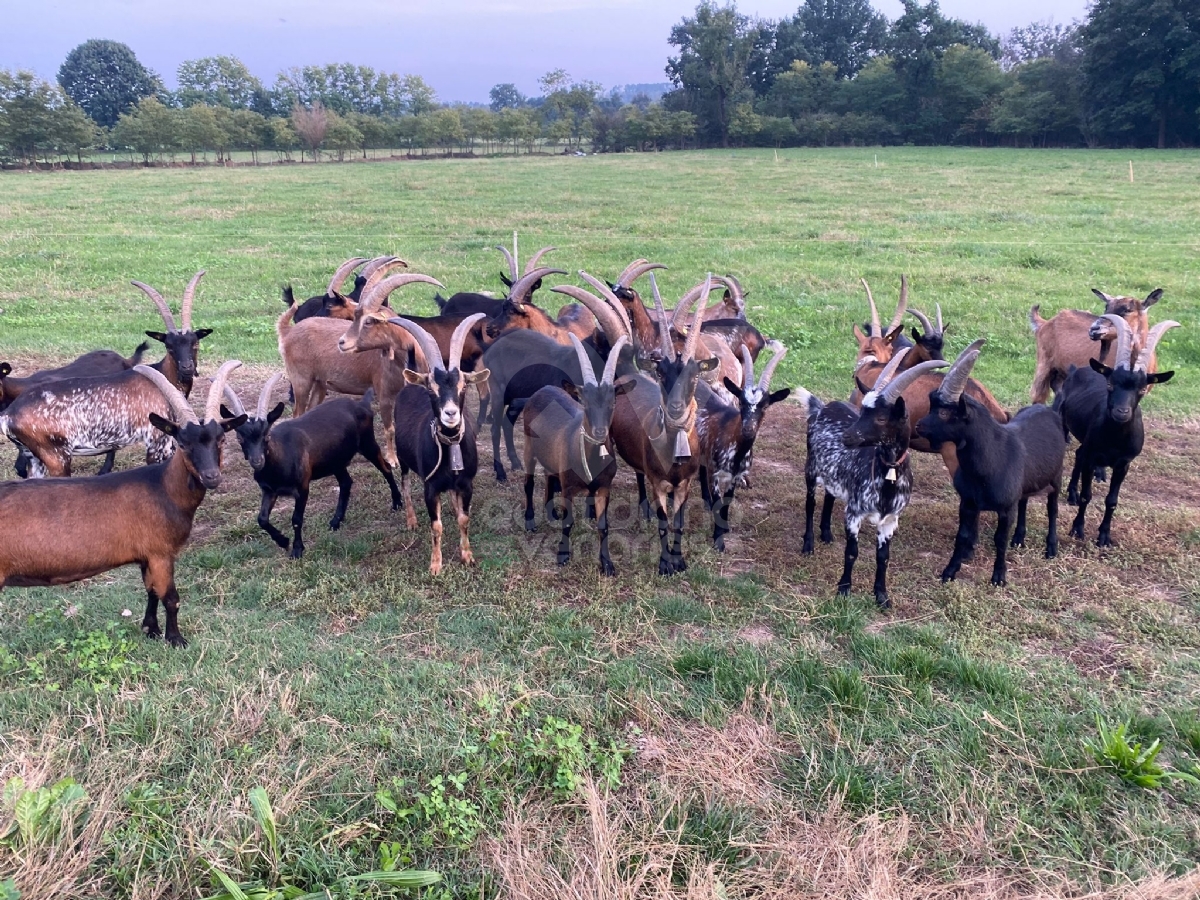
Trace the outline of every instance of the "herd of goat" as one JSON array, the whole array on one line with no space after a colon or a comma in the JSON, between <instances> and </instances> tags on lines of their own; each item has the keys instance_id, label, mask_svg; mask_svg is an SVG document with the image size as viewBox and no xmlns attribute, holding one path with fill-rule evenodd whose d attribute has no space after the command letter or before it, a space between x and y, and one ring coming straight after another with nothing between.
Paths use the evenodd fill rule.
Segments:
<instances>
[{"instance_id":1,"label":"herd of goat","mask_svg":"<svg viewBox=\"0 0 1200 900\"><path fill-rule=\"evenodd\" d=\"M565 283L550 289L573 300L554 317L532 302L546 277L568 273L540 265L545 247L519 268L515 237L503 299L473 292L438 298L437 317L400 316L392 292L409 284L443 285L395 257L352 258L337 269L325 293L299 303L286 287L277 340L294 400L294 417L280 421L286 404L270 401L284 374L269 378L251 414L227 381L238 360L219 366L198 419L188 399L197 374L198 343L212 331L192 327L192 306L201 271L183 291L180 326L156 289L133 281L157 307L167 330L145 332L167 350L159 363L143 365L144 342L129 359L109 350L92 351L66 366L18 377L0 362L0 432L18 447L17 480L0 483L0 587L62 585L136 562L148 592L142 631L159 637L158 604L165 608L165 639L181 647L174 567L206 491L219 485L224 434L234 431L262 494L258 523L279 546L301 557L305 510L312 482L333 476L340 490L330 528L339 528L350 500L350 461L362 455L380 471L390 488L393 509L404 507L410 472L421 484L432 531L431 574L442 570L441 496L449 493L459 529L461 562L470 565L469 516L478 462L475 427L465 405L471 385L480 394L479 422L490 422L495 476L503 483L502 439L512 468L525 470L525 527L535 530L534 468L545 470L545 517L561 524L557 563L570 560L574 497L584 494L598 529L600 573L615 575L608 542L609 492L620 458L636 473L641 515L658 518L660 576L683 572L684 513L693 480L698 478L716 548L723 551L734 490L748 484L757 434L769 407L796 393L807 410L805 554L813 552L816 487L825 488L819 536L829 544L834 500L845 505L845 564L837 591L848 594L863 522L877 529L875 600L886 608L888 548L913 489L910 452L940 453L960 499L958 532L942 580L952 580L974 552L981 510L998 514L992 584L1006 584L1006 548L1024 545L1028 499L1047 497L1046 557L1057 554L1057 506L1069 434L1079 440L1067 496L1078 509L1069 533L1080 540L1094 480L1112 471L1098 543L1108 545L1119 490L1145 439L1138 401L1174 373L1157 371L1156 345L1175 322L1147 322L1160 289L1142 300L1101 294L1102 314L1067 309L1048 321L1031 309L1038 353L1031 405L1011 416L970 373L985 341L975 340L950 363L942 357L944 324L910 308L904 277L894 317L885 329L865 279L871 321L854 330L858 345L851 401L823 402L802 389L771 391L772 377L787 350L747 322L743 288L733 276L708 276L668 310L652 274L663 265L636 259L612 283L580 271L587 288ZM147 465L112 473L114 450L141 442ZM72 458L106 454L100 476L71 478ZM294 498L291 538L269 520L279 497ZM513 434L521 420L524 457L517 457ZM650 306L633 287L648 275ZM379 408L384 440L376 441L374 409ZM407 503L407 527L416 528L415 505ZM904 335L906 312L922 326ZM770 356L756 377L755 365L765 350Z\"/></svg>"}]
</instances>

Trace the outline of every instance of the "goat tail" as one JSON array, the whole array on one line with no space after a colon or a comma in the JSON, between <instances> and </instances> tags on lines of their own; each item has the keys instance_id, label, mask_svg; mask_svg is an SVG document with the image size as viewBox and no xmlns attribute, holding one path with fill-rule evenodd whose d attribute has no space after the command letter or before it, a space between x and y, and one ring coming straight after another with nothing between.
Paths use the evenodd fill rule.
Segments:
<instances>
[{"instance_id":1,"label":"goat tail","mask_svg":"<svg viewBox=\"0 0 1200 900\"><path fill-rule=\"evenodd\" d=\"M824 405L821 400L802 387L798 386L792 391L791 395L806 411L806 416L809 420L814 417L820 412Z\"/></svg>"},{"instance_id":2,"label":"goat tail","mask_svg":"<svg viewBox=\"0 0 1200 900\"><path fill-rule=\"evenodd\" d=\"M1040 314L1040 304L1036 304L1030 308L1029 318L1031 330L1036 334L1040 327L1048 322Z\"/></svg>"},{"instance_id":3,"label":"goat tail","mask_svg":"<svg viewBox=\"0 0 1200 900\"><path fill-rule=\"evenodd\" d=\"M443 312L447 303L447 299L441 296L440 292L436 292L434 298L439 310L439 313Z\"/></svg>"},{"instance_id":4,"label":"goat tail","mask_svg":"<svg viewBox=\"0 0 1200 900\"><path fill-rule=\"evenodd\" d=\"M288 284L282 287L282 300L288 307L296 305L292 285Z\"/></svg>"},{"instance_id":5,"label":"goat tail","mask_svg":"<svg viewBox=\"0 0 1200 900\"><path fill-rule=\"evenodd\" d=\"M11 441L13 441L13 438L10 432L9 423L9 416L6 414L0 414L0 434Z\"/></svg>"},{"instance_id":6,"label":"goat tail","mask_svg":"<svg viewBox=\"0 0 1200 900\"><path fill-rule=\"evenodd\" d=\"M144 353L148 350L150 345L148 341L142 341L135 349L131 357L125 360L127 368L132 368L141 363Z\"/></svg>"}]
</instances>

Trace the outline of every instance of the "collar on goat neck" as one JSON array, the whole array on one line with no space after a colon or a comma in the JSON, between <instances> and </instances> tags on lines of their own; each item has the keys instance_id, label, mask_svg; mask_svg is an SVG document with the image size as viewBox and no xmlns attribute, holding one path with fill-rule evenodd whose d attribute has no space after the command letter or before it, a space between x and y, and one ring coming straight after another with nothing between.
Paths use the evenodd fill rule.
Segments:
<instances>
[{"instance_id":1,"label":"collar on goat neck","mask_svg":"<svg viewBox=\"0 0 1200 900\"><path fill-rule=\"evenodd\" d=\"M458 428L448 434L438 427L438 421L434 419L430 421L431 432L438 450L438 456L437 463L423 481L427 482L439 471L444 455L443 447L450 447L450 456L451 470L455 472L462 471L464 467L461 448L461 443L465 430L465 417L461 417Z\"/></svg>"},{"instance_id":2,"label":"collar on goat neck","mask_svg":"<svg viewBox=\"0 0 1200 900\"><path fill-rule=\"evenodd\" d=\"M905 447L903 453L892 463L883 462L880 458L880 453L876 452L872 459L872 469L871 476L874 481L876 465L881 463L886 469L885 480L892 483L896 482L898 475L897 470L907 461L910 451L910 447ZM880 445L879 450L883 450L883 445Z\"/></svg>"},{"instance_id":3,"label":"collar on goat neck","mask_svg":"<svg viewBox=\"0 0 1200 900\"><path fill-rule=\"evenodd\" d=\"M587 434L586 429L580 428L580 458L586 483L591 484L594 477L589 461L589 445L597 449L603 469L605 461L610 455L606 448L606 441L596 441Z\"/></svg>"},{"instance_id":4,"label":"collar on goat neck","mask_svg":"<svg viewBox=\"0 0 1200 900\"><path fill-rule=\"evenodd\" d=\"M671 418L664 407L659 406L659 421L660 433L656 436L647 435L651 442L659 441L667 435L668 431L675 432L673 443L673 455L678 459L692 456L688 439L688 435L694 428L696 421L698 405L693 398L683 418L677 420Z\"/></svg>"}]
</instances>

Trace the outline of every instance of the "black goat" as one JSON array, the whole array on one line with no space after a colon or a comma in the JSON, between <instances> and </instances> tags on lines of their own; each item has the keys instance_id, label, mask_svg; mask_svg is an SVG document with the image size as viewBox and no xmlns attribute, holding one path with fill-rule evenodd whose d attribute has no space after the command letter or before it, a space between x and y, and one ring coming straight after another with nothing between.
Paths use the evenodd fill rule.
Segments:
<instances>
[{"instance_id":1,"label":"black goat","mask_svg":"<svg viewBox=\"0 0 1200 900\"><path fill-rule=\"evenodd\" d=\"M470 506L478 461L475 432L465 407L465 397L468 384L482 385L490 376L486 367L469 373L461 371L460 362L467 333L485 314L479 313L464 319L453 332L445 366L436 339L417 324L397 316L390 321L407 329L421 348L431 370L421 374L407 367L403 373L409 384L396 396L394 412L396 450L401 473L401 492L405 492L408 471L414 471L422 481L426 506L431 522L432 542L430 574L438 575L442 568L440 501L442 493L451 493L460 535L460 559L467 566L474 562L468 535ZM415 510L410 504L407 513L407 527L416 528Z\"/></svg>"},{"instance_id":2,"label":"black goat","mask_svg":"<svg viewBox=\"0 0 1200 900\"><path fill-rule=\"evenodd\" d=\"M1141 452L1145 440L1140 403L1150 385L1163 383L1171 379L1173 372L1149 373L1147 369L1160 339L1166 331L1180 324L1173 321L1162 322L1151 328L1145 345L1131 364L1133 333L1123 317L1106 313L1105 317L1117 330L1117 345L1113 368L1091 359L1089 369L1080 369L1072 365L1055 399L1054 407L1062 416L1064 429L1080 441L1068 488L1068 504L1078 503L1078 509L1069 534L1082 541L1085 513L1090 500L1095 468L1112 466L1113 472L1105 503L1105 514L1099 528L1097 544L1102 547L1111 545L1110 529L1122 485L1131 463ZM1076 493L1081 476L1082 490Z\"/></svg>"},{"instance_id":3,"label":"black goat","mask_svg":"<svg viewBox=\"0 0 1200 900\"><path fill-rule=\"evenodd\" d=\"M314 317L349 318L353 315L353 303L357 302L372 274L385 266L390 269L396 266L407 267L407 263L394 256L382 256L371 259L356 257L346 260L336 271L323 294L310 297L300 303L293 317L293 323ZM362 272L355 276L353 288L348 294L342 294L339 289L345 279L359 266L363 266ZM295 303L293 291L289 284L283 287L283 302L290 307Z\"/></svg>"},{"instance_id":4,"label":"black goat","mask_svg":"<svg viewBox=\"0 0 1200 900\"><path fill-rule=\"evenodd\" d=\"M820 525L822 543L832 543L831 517L835 498L845 503L845 546L844 569L838 584L838 594L850 594L853 568L858 555L858 534L864 522L876 527L877 541L874 592L876 603L883 609L890 605L886 582L891 539L898 527L900 515L910 500L913 484L909 448L911 429L902 391L926 371L947 365L941 361L926 361L902 373L896 374L912 348L901 348L880 373L872 390L865 394L861 410L839 400L826 404L802 389L796 390L808 407L807 437L805 531L801 550L808 555L814 552L813 525L817 484L825 489Z\"/></svg>"},{"instance_id":5,"label":"black goat","mask_svg":"<svg viewBox=\"0 0 1200 900\"><path fill-rule=\"evenodd\" d=\"M281 402L268 411L271 392L283 375L277 374L270 378L260 393L256 413L236 429L237 437L262 494L258 523L282 549L289 549L289 539L271 524L270 515L279 497L293 497L295 502L292 518L291 558L302 558L305 549L302 532L311 483L331 476L336 478L339 488L337 507L328 526L337 531L345 517L353 482L347 467L359 453L382 473L391 491L393 509L399 508L404 502L374 435L373 389L368 389L361 399L338 398L319 405L300 417L273 426L283 413L285 405ZM233 388L225 387L225 395L230 405L220 410L226 419L247 415Z\"/></svg>"},{"instance_id":6,"label":"black goat","mask_svg":"<svg viewBox=\"0 0 1200 900\"><path fill-rule=\"evenodd\" d=\"M1057 511L1066 443L1061 415L1042 404L1023 408L1004 425L995 420L983 404L964 394L968 378L984 340L973 341L958 357L938 388L929 394L930 410L917 424L917 431L935 448L948 441L956 446L958 466L952 481L960 497L958 530L951 560L941 574L942 581L954 580L963 562L972 556L978 536L979 511L996 511L998 518L994 541L996 555L991 580L994 585L1006 585L1006 553L1015 512L1017 518L1010 545L1023 547L1026 530L1026 510L1028 498L1047 489L1048 527L1045 556L1052 559L1057 553Z\"/></svg>"}]
</instances>

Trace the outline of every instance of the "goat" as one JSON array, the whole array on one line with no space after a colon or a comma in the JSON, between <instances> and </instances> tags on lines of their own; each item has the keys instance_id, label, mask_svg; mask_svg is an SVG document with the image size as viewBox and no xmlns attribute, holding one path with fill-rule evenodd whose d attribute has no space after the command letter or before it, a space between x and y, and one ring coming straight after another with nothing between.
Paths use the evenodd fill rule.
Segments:
<instances>
[{"instance_id":1,"label":"goat","mask_svg":"<svg viewBox=\"0 0 1200 900\"><path fill-rule=\"evenodd\" d=\"M943 322L940 304L936 304L936 328L925 314L914 308L906 311L919 320L923 331L919 333L915 327L911 330L913 352L907 355L905 365L910 368L918 363L933 360L944 360L944 334L946 327Z\"/></svg>"},{"instance_id":2,"label":"goat","mask_svg":"<svg viewBox=\"0 0 1200 900\"><path fill-rule=\"evenodd\" d=\"M628 339L622 335L614 345L598 382L589 356L580 340L572 334L571 338L582 377L580 383L564 382L564 386L578 397L577 401L563 388L548 385L534 393L523 408L525 483L525 525L527 532L536 530L533 506L535 464L541 462L546 474L546 509L549 518L556 484L562 490L566 506L562 519L562 534L557 553L557 565L564 565L570 561L570 534L574 523L573 502L576 494L584 490L593 499L600 538L599 567L601 575L615 576L616 572L609 553L607 502L611 484L617 468L610 431L616 397L633 388L630 380L614 386L614 377L621 349Z\"/></svg>"},{"instance_id":3,"label":"goat","mask_svg":"<svg viewBox=\"0 0 1200 900\"><path fill-rule=\"evenodd\" d=\"M791 392L787 388L771 393L770 384L775 370L788 350L781 343L773 342L773 353L756 385L754 378L754 363L748 350L742 347L742 385L726 380L725 388L738 402L737 408L725 403L714 392L698 390L697 395L701 402L696 427L701 449L700 485L705 506L713 515L713 545L720 553L725 551L724 535L730 530L729 512L735 489L748 484L755 440L768 407L787 398Z\"/></svg>"},{"instance_id":4,"label":"goat","mask_svg":"<svg viewBox=\"0 0 1200 900\"><path fill-rule=\"evenodd\" d=\"M537 268L522 277L511 286L509 294L502 304L500 312L488 321L484 329L487 338L494 340L506 332L517 329L526 329L538 332L567 347L571 346L569 336L573 334L582 340L592 335L595 329L595 322L586 313L579 315L572 306L562 307L558 320L528 301L528 284L538 281L550 274L566 274L565 270L549 268Z\"/></svg>"},{"instance_id":5,"label":"goat","mask_svg":"<svg viewBox=\"0 0 1200 900\"><path fill-rule=\"evenodd\" d=\"M1006 553L1014 512L1017 520L1010 545L1024 546L1027 500L1035 494L1048 489L1046 559L1057 554L1057 509L1066 444L1061 415L1042 404L1023 408L1005 425L996 421L983 404L965 394L969 374L984 342L981 338L968 346L958 357L938 388L929 394L929 412L917 422L917 431L935 447L948 442L956 446L958 467L952 481L960 498L958 530L952 557L940 576L943 582L954 580L964 561L972 556L978 535L980 510L996 512L998 519L994 539L996 557L990 583L1001 586L1007 583Z\"/></svg>"},{"instance_id":6,"label":"goat","mask_svg":"<svg viewBox=\"0 0 1200 900\"><path fill-rule=\"evenodd\" d=\"M6 525L0 532L0 587L42 587L76 582L124 565L139 564L147 592L147 606L140 628L149 637L161 637L157 612L160 601L165 608L167 641L176 648L188 646L178 627L179 596L174 579L175 560L190 535L195 512L208 490L219 486L224 433L242 423L242 417L221 421L218 417L219 399L227 374L241 363L231 360L222 365L210 388L204 421L198 420L184 396L159 371L139 364L130 374L159 392L175 421L152 412L148 418L179 448L169 460L145 467L84 479L77 478L0 483L0 520Z\"/></svg>"},{"instance_id":7,"label":"goat","mask_svg":"<svg viewBox=\"0 0 1200 900\"><path fill-rule=\"evenodd\" d=\"M1156 288L1142 300L1125 296L1111 296L1093 288L1093 293L1104 302L1104 310L1099 316L1083 310L1063 310L1047 321L1040 314L1040 305L1034 305L1030 311L1030 324L1036 339L1036 368L1031 390L1031 403L1045 403L1052 389L1057 394L1072 364L1079 369L1087 369L1092 358L1104 363L1111 342L1117 335L1106 316L1114 315L1124 319L1131 330L1134 351L1145 346L1149 328L1146 310L1161 299L1164 290ZM1151 353L1147 371L1156 372L1155 360Z\"/></svg>"},{"instance_id":8,"label":"goat","mask_svg":"<svg viewBox=\"0 0 1200 900\"><path fill-rule=\"evenodd\" d=\"M409 385L397 395L394 409L396 454L399 460L401 493L405 494L408 471L414 471L423 483L425 504L430 518L432 540L430 575L438 575L442 568L440 501L442 493L451 493L460 536L460 558L465 566L474 562L469 540L469 514L478 459L474 429L465 408L465 397L468 384L482 385L489 377L487 368L465 373L460 368L461 355L467 332L486 315L479 313L462 320L452 336L449 356L444 363L436 341L420 326L398 316L391 321L409 331L424 354L429 366L429 372L419 373L407 367L403 373ZM415 509L411 503L407 509L407 525L411 529L416 527Z\"/></svg>"},{"instance_id":9,"label":"goat","mask_svg":"<svg viewBox=\"0 0 1200 900\"><path fill-rule=\"evenodd\" d=\"M373 389L368 389L361 400L339 398L320 405L301 417L285 421L273 427L284 411L283 402L268 410L271 393L282 374L276 374L269 379L260 393L256 413L236 429L236 435L262 494L257 522L282 549L289 550L289 539L271 524L270 515L279 497L293 497L291 558L300 559L306 550L301 536L311 483L331 476L337 479L339 490L337 506L329 525L331 530L338 531L346 513L353 481L347 468L356 455L362 455L382 473L391 491L393 511L403 505L403 501L394 478L374 435ZM236 393L227 385L224 392L230 407L220 409L226 419L247 415Z\"/></svg>"},{"instance_id":10,"label":"goat","mask_svg":"<svg viewBox=\"0 0 1200 900\"><path fill-rule=\"evenodd\" d=\"M869 324L864 324L865 332L856 324L852 330L858 345L858 361L870 355L882 365L889 361L896 350L910 345L903 333L903 320L908 304L908 286L906 276L902 275L900 294L895 313L886 330L882 328L880 316L868 283L865 278L860 279L867 294L871 316Z\"/></svg>"},{"instance_id":11,"label":"goat","mask_svg":"<svg viewBox=\"0 0 1200 900\"><path fill-rule=\"evenodd\" d=\"M505 298L498 298L486 293L468 292L458 292L447 299L438 294L434 297L440 316L455 317L464 317L477 313L483 313L489 319L499 315L505 302ZM510 289L519 279L515 255L516 245L516 236L514 232L514 253L510 253L505 247L497 247L505 256L509 264L509 278L501 273L501 281ZM541 287L541 278L530 281L521 295L521 302L529 303L533 293ZM536 268L541 256L556 248L548 247L538 252L527 263L524 273L529 274Z\"/></svg>"},{"instance_id":12,"label":"goat","mask_svg":"<svg viewBox=\"0 0 1200 900\"><path fill-rule=\"evenodd\" d=\"M177 328L169 307L159 292L148 285L138 281L130 282L148 296L158 309L168 332L145 331L145 335L164 344L166 351L164 358L151 366L159 371L173 384L179 387L185 397L189 395L198 364L198 353L199 341L212 334L212 329L192 329L191 314L196 288L206 271L202 270L196 273L185 288L181 306L181 329Z\"/></svg>"},{"instance_id":13,"label":"goat","mask_svg":"<svg viewBox=\"0 0 1200 900\"><path fill-rule=\"evenodd\" d=\"M910 421L903 392L926 372L946 365L945 361L927 361L900 373L904 358L912 348L901 348L883 369L859 409L839 400L826 404L801 388L796 390L807 409L807 436L805 528L801 552L814 553L813 525L817 484L825 489L820 525L821 542L832 543L831 519L835 498L844 502L845 543L844 568L836 590L844 597L851 592L853 568L858 556L858 534L864 522L876 527L877 540L874 597L880 609L890 606L886 581L891 539L897 529L900 516L910 500L913 483L910 460Z\"/></svg>"},{"instance_id":14,"label":"goat","mask_svg":"<svg viewBox=\"0 0 1200 900\"><path fill-rule=\"evenodd\" d=\"M1135 363L1131 361L1133 335L1124 318L1107 313L1105 317L1117 332L1117 347L1112 368L1092 359L1089 369L1070 369L1055 398L1054 409L1061 414L1065 432L1079 439L1068 488L1068 504L1079 504L1069 535L1083 541L1084 514L1090 501L1093 475L1096 468L1111 466L1113 470L1097 541L1099 547L1112 546L1110 531L1120 491L1131 463L1141 452L1145 440L1140 403L1151 385L1169 381L1174 372L1152 373L1148 370L1158 343L1167 330L1180 325L1173 321L1158 323L1151 330ZM1083 482L1081 492L1076 493L1081 474Z\"/></svg>"},{"instance_id":15,"label":"goat","mask_svg":"<svg viewBox=\"0 0 1200 900\"><path fill-rule=\"evenodd\" d=\"M696 428L697 411L696 388L701 375L716 368L716 358L698 359L696 353L701 333L701 321L712 282L709 276L703 284L698 305L681 352L677 353L669 337L670 321L658 293L654 290L660 321L660 348L663 356L653 364L657 380L637 374L633 389L617 400L612 427L614 443L619 455L641 476L640 485L648 481L654 493L660 543L659 574L667 577L687 569L681 548L685 508L692 480L699 471L701 460L699 439ZM674 499L673 536L668 525L668 505Z\"/></svg>"},{"instance_id":16,"label":"goat","mask_svg":"<svg viewBox=\"0 0 1200 900\"><path fill-rule=\"evenodd\" d=\"M373 274L383 268L389 269L397 266L408 267L405 261L393 256L382 256L371 259L356 257L346 260L336 271L330 281L324 294L311 297L299 304L292 320L297 323L313 317L326 317L347 319L352 316L354 307ZM338 290L343 281L359 266L363 266L362 272L355 277L354 286L350 293L344 295ZM285 305L291 307L295 302L291 285L285 285L282 292Z\"/></svg>"}]
</instances>

